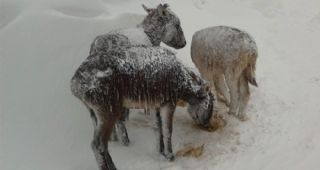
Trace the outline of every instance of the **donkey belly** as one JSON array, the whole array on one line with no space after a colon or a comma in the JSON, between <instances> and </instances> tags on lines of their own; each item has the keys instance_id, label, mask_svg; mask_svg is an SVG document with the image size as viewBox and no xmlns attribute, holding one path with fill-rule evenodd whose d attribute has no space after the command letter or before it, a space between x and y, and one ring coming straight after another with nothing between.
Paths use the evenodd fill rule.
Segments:
<instances>
[{"instance_id":1,"label":"donkey belly","mask_svg":"<svg viewBox=\"0 0 320 170\"><path fill-rule=\"evenodd\" d=\"M123 101L123 106L126 108L138 109L153 108L159 108L160 106L160 102L156 101L154 101L136 100L128 98L125 98Z\"/></svg>"}]
</instances>

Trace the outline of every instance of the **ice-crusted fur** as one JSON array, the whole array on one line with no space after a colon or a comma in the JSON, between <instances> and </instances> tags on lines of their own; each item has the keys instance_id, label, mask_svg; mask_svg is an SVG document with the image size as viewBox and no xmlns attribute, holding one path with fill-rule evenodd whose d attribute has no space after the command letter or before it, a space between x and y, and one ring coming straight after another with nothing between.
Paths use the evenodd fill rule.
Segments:
<instances>
[{"instance_id":1,"label":"ice-crusted fur","mask_svg":"<svg viewBox=\"0 0 320 170\"><path fill-rule=\"evenodd\" d=\"M167 49L160 47L156 47L136 46L138 47L121 48L93 54L88 57L80 66L76 71L71 81L71 89L74 95L84 103L89 109L93 110L97 118L92 146L101 169L116 169L109 154L107 143L113 127L115 123L121 116L125 108L149 108L158 109L157 117L160 141L159 146L160 152L169 160L173 160L174 156L172 152L171 140L172 128L172 118L178 100L186 101L189 105L189 113L196 123L203 126L208 125L213 109L213 96L204 80L190 70L185 67L178 61L173 53Z\"/></svg>"},{"instance_id":2,"label":"ice-crusted fur","mask_svg":"<svg viewBox=\"0 0 320 170\"><path fill-rule=\"evenodd\" d=\"M250 95L249 87L248 83L257 86L255 76L256 60L258 55L256 43L249 34L236 28L224 26L217 26L200 30L193 35L191 47L191 54L192 60L202 75L206 80L211 81L218 93L224 97L229 108L229 113L238 116L241 120L245 120L247 118L244 112ZM228 87L230 94L230 101L228 98Z\"/></svg>"},{"instance_id":3,"label":"ice-crusted fur","mask_svg":"<svg viewBox=\"0 0 320 170\"><path fill-rule=\"evenodd\" d=\"M136 26L135 28L123 29L112 31L106 34L100 35L96 37L91 45L90 54L92 54L98 51L107 51L112 48L121 46L140 45L155 46L159 46L161 42L166 44L171 47L178 49L183 48L186 44L186 42L183 31L181 27L179 18L170 10L167 4L160 4L155 9L147 7L143 5L143 7L148 14L141 23Z\"/></svg>"}]
</instances>

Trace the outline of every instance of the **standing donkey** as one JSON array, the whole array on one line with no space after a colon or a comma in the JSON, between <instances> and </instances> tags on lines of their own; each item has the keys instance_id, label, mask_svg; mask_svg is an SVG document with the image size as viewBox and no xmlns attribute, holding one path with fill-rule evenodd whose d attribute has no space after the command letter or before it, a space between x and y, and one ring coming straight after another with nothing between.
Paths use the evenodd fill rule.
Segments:
<instances>
[{"instance_id":1,"label":"standing donkey","mask_svg":"<svg viewBox=\"0 0 320 170\"><path fill-rule=\"evenodd\" d=\"M161 41L162 42L171 47L178 49L183 48L186 44L186 42L183 31L181 27L179 18L168 8L168 4L159 4L156 9L146 7L145 5L142 5L147 14L143 21L137 27L119 30L112 31L106 34L100 35L96 37L91 45L90 54L92 54L96 52L107 51L116 47L120 47L136 45L156 46L160 46Z\"/></svg>"},{"instance_id":2,"label":"standing donkey","mask_svg":"<svg viewBox=\"0 0 320 170\"><path fill-rule=\"evenodd\" d=\"M197 67L204 78L209 81L212 81L217 92L224 97L229 108L229 113L237 116L241 120L246 120L248 116L244 113L250 94L249 87L249 83L255 86L257 86L255 75L256 61L258 55L256 43L248 33L235 28L224 26L217 26L200 30L193 35L191 47L191 54L192 60ZM228 85L231 101L228 98L228 91L226 84Z\"/></svg>"},{"instance_id":3,"label":"standing donkey","mask_svg":"<svg viewBox=\"0 0 320 170\"><path fill-rule=\"evenodd\" d=\"M181 27L179 18L169 9L168 4L161 4L154 8L149 8L144 5L142 5L147 14L143 21L137 27L119 30L112 31L106 34L100 35L95 38L91 45L90 54L93 54L97 52L106 52L114 49L119 47L124 48L136 45L155 46L160 46L161 41L162 42L171 47L178 49L182 48L186 45L186 41ZM129 140L124 122L127 117L129 110L125 108L124 113L115 126L112 138L116 141L119 136L122 144L127 145L129 144ZM92 109L90 112L92 119L96 119Z\"/></svg>"},{"instance_id":4,"label":"standing donkey","mask_svg":"<svg viewBox=\"0 0 320 170\"><path fill-rule=\"evenodd\" d=\"M71 90L75 96L83 102L89 109L93 110L96 118L94 121L95 126L94 137L92 143L92 147L101 170L112 170L116 169L108 150L108 140L112 132L113 127L123 112L127 108L151 108L155 109L159 108L157 115L157 122L159 134L159 140L158 147L161 154L170 161L174 159L171 141L173 116L178 99L189 103L188 112L197 124L204 127L208 126L213 110L213 96L204 80L182 65L171 51L161 47L153 47L139 46L124 48L112 49L106 52L98 52L91 55L78 68L71 81Z\"/></svg>"}]
</instances>

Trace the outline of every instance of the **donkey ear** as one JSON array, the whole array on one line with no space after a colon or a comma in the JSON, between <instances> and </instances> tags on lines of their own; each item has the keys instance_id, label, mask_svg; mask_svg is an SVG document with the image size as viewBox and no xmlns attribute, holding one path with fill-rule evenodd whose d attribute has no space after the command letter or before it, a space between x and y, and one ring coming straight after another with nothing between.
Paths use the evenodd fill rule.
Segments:
<instances>
[{"instance_id":1,"label":"donkey ear","mask_svg":"<svg viewBox=\"0 0 320 170\"><path fill-rule=\"evenodd\" d=\"M147 7L143 4L142 5L143 8L149 15L152 11L153 10Z\"/></svg>"},{"instance_id":2,"label":"donkey ear","mask_svg":"<svg viewBox=\"0 0 320 170\"><path fill-rule=\"evenodd\" d=\"M164 4L163 5L164 8L168 8L170 6L166 3Z\"/></svg>"},{"instance_id":3,"label":"donkey ear","mask_svg":"<svg viewBox=\"0 0 320 170\"><path fill-rule=\"evenodd\" d=\"M157 8L157 10L160 16L166 16L167 15L166 10L167 5L165 3L164 5L160 4Z\"/></svg>"}]
</instances>

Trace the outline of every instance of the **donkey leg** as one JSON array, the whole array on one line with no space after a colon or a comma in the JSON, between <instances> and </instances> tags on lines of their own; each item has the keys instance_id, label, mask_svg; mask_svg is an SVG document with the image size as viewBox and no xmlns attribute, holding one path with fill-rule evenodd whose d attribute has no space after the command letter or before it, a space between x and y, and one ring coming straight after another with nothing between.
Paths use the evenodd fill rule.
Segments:
<instances>
[{"instance_id":1,"label":"donkey leg","mask_svg":"<svg viewBox=\"0 0 320 170\"><path fill-rule=\"evenodd\" d=\"M116 130L116 124L118 124L118 120L115 124L115 126L113 128L112 132L110 136L110 139L108 140L113 141L118 141L118 136Z\"/></svg>"},{"instance_id":2,"label":"donkey leg","mask_svg":"<svg viewBox=\"0 0 320 170\"><path fill-rule=\"evenodd\" d=\"M227 71L225 75L226 81L228 85L230 92L230 96L231 100L229 110L229 114L237 116L237 111L239 103L239 98L238 81L238 77L232 72L234 71Z\"/></svg>"},{"instance_id":3,"label":"donkey leg","mask_svg":"<svg viewBox=\"0 0 320 170\"><path fill-rule=\"evenodd\" d=\"M156 122L157 128L156 126L157 136L157 141L158 145L157 146L159 153L164 154L164 144L163 137L162 126L162 122L160 113L160 109L158 107L156 110Z\"/></svg>"},{"instance_id":4,"label":"donkey leg","mask_svg":"<svg viewBox=\"0 0 320 170\"><path fill-rule=\"evenodd\" d=\"M124 107L122 114L120 118L116 123L114 128L113 129L110 139L112 141L118 141L119 136L120 136L120 140L123 145L128 146L130 142L125 125L124 121L128 120L129 114L129 109L125 108Z\"/></svg>"},{"instance_id":5,"label":"donkey leg","mask_svg":"<svg viewBox=\"0 0 320 170\"><path fill-rule=\"evenodd\" d=\"M245 113L245 109L247 105L250 95L249 86L248 81L247 81L244 73L243 73L240 78L239 81L239 87L240 97L239 112L238 116L240 120L244 121L248 119L247 115Z\"/></svg>"},{"instance_id":6,"label":"donkey leg","mask_svg":"<svg viewBox=\"0 0 320 170\"><path fill-rule=\"evenodd\" d=\"M128 119L129 109L125 108L124 108L121 115L120 119L117 121L115 125L118 138L120 138L120 141L123 145L128 146L130 142L127 131L124 121Z\"/></svg>"},{"instance_id":7,"label":"donkey leg","mask_svg":"<svg viewBox=\"0 0 320 170\"><path fill-rule=\"evenodd\" d=\"M94 128L96 129L97 128L98 122L97 122L98 120L96 115L95 114L94 110L90 108L86 105L90 113L90 116L92 120ZM118 140L116 132L115 127L113 127L111 135L109 140L113 141L117 141ZM95 132L96 134L96 131Z\"/></svg>"},{"instance_id":8,"label":"donkey leg","mask_svg":"<svg viewBox=\"0 0 320 170\"><path fill-rule=\"evenodd\" d=\"M88 107L90 114L91 120L92 118L93 126L96 127L98 123L97 121L98 121L96 116L94 110Z\"/></svg>"},{"instance_id":9,"label":"donkey leg","mask_svg":"<svg viewBox=\"0 0 320 170\"><path fill-rule=\"evenodd\" d=\"M87 106L88 110L89 110L91 119L92 119L94 130L94 139L97 134L98 124L98 120L96 115L93 109L92 109Z\"/></svg>"},{"instance_id":10,"label":"donkey leg","mask_svg":"<svg viewBox=\"0 0 320 170\"><path fill-rule=\"evenodd\" d=\"M223 99L224 98L223 100L228 107L230 106L230 99L229 99L227 86L226 86L223 74L219 75L217 75L214 79L214 83L216 90L218 94L222 95Z\"/></svg>"},{"instance_id":11,"label":"donkey leg","mask_svg":"<svg viewBox=\"0 0 320 170\"><path fill-rule=\"evenodd\" d=\"M108 148L108 140L110 136L115 123L117 117L111 117L112 114L107 112L96 112L100 123L95 129L93 141L92 140L91 146L93 150L95 156L100 170L116 170L116 168L109 153Z\"/></svg>"},{"instance_id":12,"label":"donkey leg","mask_svg":"<svg viewBox=\"0 0 320 170\"><path fill-rule=\"evenodd\" d=\"M166 159L170 161L173 161L174 159L174 155L172 152L172 145L171 141L172 133L173 114L174 114L175 107L170 105L165 105L160 108L161 119L162 124L163 140L164 145L163 154Z\"/></svg>"}]
</instances>

